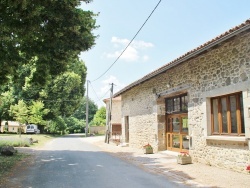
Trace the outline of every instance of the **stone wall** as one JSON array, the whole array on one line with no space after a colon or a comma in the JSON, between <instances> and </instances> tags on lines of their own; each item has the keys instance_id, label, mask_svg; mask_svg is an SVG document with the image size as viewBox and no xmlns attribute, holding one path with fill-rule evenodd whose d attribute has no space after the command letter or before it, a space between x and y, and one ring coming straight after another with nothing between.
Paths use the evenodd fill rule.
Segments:
<instances>
[{"instance_id":1,"label":"stone wall","mask_svg":"<svg viewBox=\"0 0 250 188\"><path fill-rule=\"evenodd\" d=\"M246 141L245 138L250 138L250 119L248 111L250 107L250 33L244 33L233 38L229 41L223 43L218 46L159 75L129 90L122 94L122 117L129 116L129 144L133 147L141 148L143 144L148 142L154 146L154 150L162 150L166 148L165 135L165 122L164 117L165 113L164 98L174 95L180 92L187 92L189 100L188 106L189 134L192 140L192 144L190 147L190 153L195 161L201 162L226 168L230 168L240 171L244 171L246 165L250 163L249 141ZM246 136L241 140L232 137L225 141L218 139L213 140L207 138L211 135L210 114L210 97L232 93L242 91L243 93L244 116ZM190 85L188 89L182 91L179 86ZM158 94L166 91L166 94L157 99ZM177 87L179 89L174 92Z\"/></svg>"},{"instance_id":2,"label":"stone wall","mask_svg":"<svg viewBox=\"0 0 250 188\"><path fill-rule=\"evenodd\" d=\"M114 100L112 103L112 114L111 123L114 124L121 124L121 100Z\"/></svg>"},{"instance_id":3,"label":"stone wall","mask_svg":"<svg viewBox=\"0 0 250 188\"><path fill-rule=\"evenodd\" d=\"M105 134L105 126L93 126L89 127L89 130L90 134Z\"/></svg>"}]
</instances>

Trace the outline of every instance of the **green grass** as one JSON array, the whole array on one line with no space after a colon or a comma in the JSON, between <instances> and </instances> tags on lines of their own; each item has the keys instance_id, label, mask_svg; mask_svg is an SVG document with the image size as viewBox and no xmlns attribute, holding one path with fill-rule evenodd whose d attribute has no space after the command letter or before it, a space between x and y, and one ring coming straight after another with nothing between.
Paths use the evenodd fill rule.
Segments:
<instances>
[{"instance_id":1,"label":"green grass","mask_svg":"<svg viewBox=\"0 0 250 188\"><path fill-rule=\"evenodd\" d=\"M32 147L36 148L37 147L41 147L49 141L54 138L59 136L40 134L32 135L22 134L20 139L19 135L11 134L0 134L0 148L7 145L15 147ZM0 187L4 184L4 180L8 175L8 174L15 165L19 163L24 159L30 156L29 154L17 152L12 156L4 156L0 155ZM38 140L38 143L33 143L31 146L26 138L31 138L34 140Z\"/></svg>"},{"instance_id":2,"label":"green grass","mask_svg":"<svg viewBox=\"0 0 250 188\"><path fill-rule=\"evenodd\" d=\"M19 135L11 134L0 134L0 147L4 145L8 145L16 147L41 147L47 142L52 139L56 137L58 137L58 135L54 135L38 134L22 134L20 139ZM28 141L28 138L32 138L34 142L34 140L38 140L38 143L34 143L30 145Z\"/></svg>"},{"instance_id":3,"label":"green grass","mask_svg":"<svg viewBox=\"0 0 250 188\"><path fill-rule=\"evenodd\" d=\"M16 153L12 156L4 156L0 155L0 181L2 181L7 174L8 173L9 173L12 167L13 167L19 162L23 159L29 156L28 154L18 153Z\"/></svg>"},{"instance_id":4,"label":"green grass","mask_svg":"<svg viewBox=\"0 0 250 188\"><path fill-rule=\"evenodd\" d=\"M0 140L0 149L2 146L6 146L21 147L29 147L30 145L29 141L24 139L15 139L11 140Z\"/></svg>"}]
</instances>

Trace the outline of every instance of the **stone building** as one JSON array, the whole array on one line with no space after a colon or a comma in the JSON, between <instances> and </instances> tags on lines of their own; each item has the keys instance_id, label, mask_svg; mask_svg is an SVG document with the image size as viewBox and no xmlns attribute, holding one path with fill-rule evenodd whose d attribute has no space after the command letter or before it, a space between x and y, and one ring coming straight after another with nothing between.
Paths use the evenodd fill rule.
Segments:
<instances>
[{"instance_id":1,"label":"stone building","mask_svg":"<svg viewBox=\"0 0 250 188\"><path fill-rule=\"evenodd\" d=\"M183 151L189 152L194 162L199 162L215 166L246 172L246 166L250 164L250 20L247 21L235 27L206 43L152 72L132 83L115 94L114 97L121 96L122 137L123 141L128 143L132 147L141 148L148 143L152 145L155 151L169 150L178 152Z\"/></svg>"}]
</instances>

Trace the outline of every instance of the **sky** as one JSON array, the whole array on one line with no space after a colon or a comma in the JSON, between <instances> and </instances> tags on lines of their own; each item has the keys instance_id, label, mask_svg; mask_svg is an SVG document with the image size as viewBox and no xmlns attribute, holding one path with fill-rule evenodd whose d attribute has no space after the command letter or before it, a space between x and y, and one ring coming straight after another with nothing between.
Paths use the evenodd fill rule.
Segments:
<instances>
[{"instance_id":1,"label":"sky","mask_svg":"<svg viewBox=\"0 0 250 188\"><path fill-rule=\"evenodd\" d=\"M88 96L98 107L105 106L103 99L110 97L111 82L114 84L114 94L118 91L149 73L174 60L189 51L201 45L250 18L250 0L244 0L160 0L135 0L131 1L125 0L94 0L88 4L83 3L80 7L84 10L88 10L99 14L96 18L98 28L93 33L98 36L95 46L80 55L80 59L84 61L87 68L88 92ZM123 54L115 63L115 61L139 30L142 27L142 28L136 37ZM153 14L148 18L151 13L155 8ZM114 62L114 64L108 71L108 69ZM155 9L158 2L160 2L157 8ZM142 26L146 20L147 21L143 27Z\"/></svg>"}]
</instances>

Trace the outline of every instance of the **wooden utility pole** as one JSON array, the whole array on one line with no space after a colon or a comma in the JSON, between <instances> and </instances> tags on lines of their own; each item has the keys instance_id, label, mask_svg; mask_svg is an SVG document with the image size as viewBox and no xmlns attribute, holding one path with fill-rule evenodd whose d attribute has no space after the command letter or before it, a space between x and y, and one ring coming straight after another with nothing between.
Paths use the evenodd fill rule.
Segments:
<instances>
[{"instance_id":1,"label":"wooden utility pole","mask_svg":"<svg viewBox=\"0 0 250 188\"><path fill-rule=\"evenodd\" d=\"M113 92L113 88L114 84L112 82L110 92L110 98L108 111L108 115L107 126L106 124L107 128L106 128L107 130L106 131L105 142L109 144L110 136L111 123L112 109L112 102Z\"/></svg>"},{"instance_id":2,"label":"wooden utility pole","mask_svg":"<svg viewBox=\"0 0 250 188\"><path fill-rule=\"evenodd\" d=\"M86 95L86 122L85 133L85 137L88 137L88 113L89 109L88 100L88 86L89 80L87 80L87 84Z\"/></svg>"}]
</instances>

